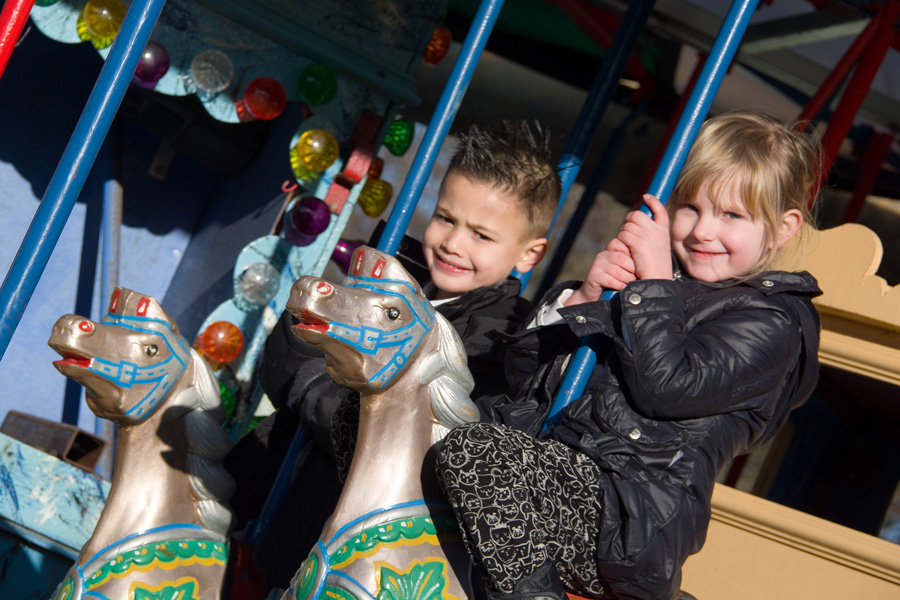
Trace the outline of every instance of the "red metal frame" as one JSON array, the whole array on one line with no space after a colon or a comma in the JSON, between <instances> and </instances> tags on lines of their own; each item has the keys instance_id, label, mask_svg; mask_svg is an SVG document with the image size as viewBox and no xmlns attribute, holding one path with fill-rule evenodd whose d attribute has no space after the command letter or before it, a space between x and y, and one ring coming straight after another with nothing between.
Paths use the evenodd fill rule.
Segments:
<instances>
[{"instance_id":1,"label":"red metal frame","mask_svg":"<svg viewBox=\"0 0 900 600\"><path fill-rule=\"evenodd\" d=\"M27 20L35 0L7 0L0 12L0 75L1 77Z\"/></svg>"},{"instance_id":2,"label":"red metal frame","mask_svg":"<svg viewBox=\"0 0 900 600\"><path fill-rule=\"evenodd\" d=\"M800 114L798 118L801 122L809 121L815 118L819 112L832 96L845 79L848 73L870 42L880 26L878 17L872 19L866 27L859 35L828 76Z\"/></svg>"},{"instance_id":3,"label":"red metal frame","mask_svg":"<svg viewBox=\"0 0 900 600\"><path fill-rule=\"evenodd\" d=\"M894 43L896 36L894 28L900 14L900 0L893 0L888 4L883 5L873 20L877 29L872 39L865 47L844 94L830 121L822 140L823 156L823 170L820 182L820 187L824 183L837 155L840 146L850 129L858 111L868 93L875 76L888 50Z\"/></svg>"},{"instance_id":4,"label":"red metal frame","mask_svg":"<svg viewBox=\"0 0 900 600\"><path fill-rule=\"evenodd\" d=\"M883 132L875 132L871 137L864 153L859 162L860 173L851 199L842 217L841 224L855 222L861 211L867 197L871 192L881 171L883 163L895 138L895 134Z\"/></svg>"}]
</instances>

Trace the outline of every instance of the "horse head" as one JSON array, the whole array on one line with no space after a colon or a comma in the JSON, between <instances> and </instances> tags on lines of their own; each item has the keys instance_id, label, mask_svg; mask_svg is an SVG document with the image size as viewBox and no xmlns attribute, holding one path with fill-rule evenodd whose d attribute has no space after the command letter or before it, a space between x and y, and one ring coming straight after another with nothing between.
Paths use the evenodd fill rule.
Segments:
<instances>
[{"instance_id":1,"label":"horse head","mask_svg":"<svg viewBox=\"0 0 900 600\"><path fill-rule=\"evenodd\" d=\"M362 246L354 253L348 275L340 286L309 275L299 278L293 286L287 308L300 322L293 329L298 337L321 348L325 354L328 371L338 383L366 394L382 392L393 386L414 363L420 376L415 385L430 384L434 395L436 381L459 388L453 394L467 398L474 384L467 368L464 348L451 325L428 302L420 286L395 258L372 248ZM467 401L466 416L456 422L463 422L477 418L477 409Z\"/></svg>"},{"instance_id":2,"label":"horse head","mask_svg":"<svg viewBox=\"0 0 900 600\"><path fill-rule=\"evenodd\" d=\"M191 349L182 337L176 325L153 298L122 288L116 288L107 313L99 323L77 315L64 315L54 324L48 344L64 358L53 363L58 371L85 386L87 403L95 414L118 423L138 423L153 413L191 363Z\"/></svg>"}]
</instances>

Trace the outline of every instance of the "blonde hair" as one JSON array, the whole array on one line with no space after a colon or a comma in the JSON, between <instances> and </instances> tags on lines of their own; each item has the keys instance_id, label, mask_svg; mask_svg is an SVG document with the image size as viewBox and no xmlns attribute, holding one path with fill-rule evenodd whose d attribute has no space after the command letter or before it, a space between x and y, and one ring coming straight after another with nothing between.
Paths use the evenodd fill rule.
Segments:
<instances>
[{"instance_id":1,"label":"blonde hair","mask_svg":"<svg viewBox=\"0 0 900 600\"><path fill-rule=\"evenodd\" d=\"M719 191L739 178L741 199L753 219L763 222L766 234L764 251L759 262L746 276L762 272L773 262L778 250L776 239L778 227L785 212L794 209L801 211L804 222L813 223L809 208L817 191L822 161L820 145L817 139L806 133L795 123L787 124L772 116L758 111L737 111L713 116L703 124L687 158L668 205L671 214L682 202L691 200L706 186L712 198L716 198Z\"/></svg>"}]
</instances>

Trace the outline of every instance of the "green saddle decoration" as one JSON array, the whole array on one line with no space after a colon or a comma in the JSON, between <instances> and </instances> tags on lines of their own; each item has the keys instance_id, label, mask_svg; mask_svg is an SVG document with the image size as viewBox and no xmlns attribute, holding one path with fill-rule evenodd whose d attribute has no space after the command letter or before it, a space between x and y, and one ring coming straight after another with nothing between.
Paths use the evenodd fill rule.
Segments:
<instances>
[{"instance_id":1,"label":"green saddle decoration","mask_svg":"<svg viewBox=\"0 0 900 600\"><path fill-rule=\"evenodd\" d=\"M426 514L400 518L362 529L338 545L334 540L328 546L337 548L325 555L314 549L297 573L293 582L294 596L297 600L314 600L321 597L330 600L360 600L353 590L335 585L333 580L326 582L330 572L340 570L341 566L353 561L354 556L360 553L370 554L381 545L395 546L410 542L415 543L425 536L439 538L447 536L460 536L455 520L450 516L433 516ZM448 600L455 597L446 593L447 563L437 560L422 562L416 561L404 572L390 566L381 566L379 574L379 588L375 594L376 600ZM318 588L319 594L314 596Z\"/></svg>"},{"instance_id":2,"label":"green saddle decoration","mask_svg":"<svg viewBox=\"0 0 900 600\"><path fill-rule=\"evenodd\" d=\"M435 561L414 564L405 574L395 571L389 567L383 566L380 572L380 585L376 595L377 600L444 600L444 595L446 580L445 564Z\"/></svg>"},{"instance_id":3,"label":"green saddle decoration","mask_svg":"<svg viewBox=\"0 0 900 600\"><path fill-rule=\"evenodd\" d=\"M415 516L367 528L356 535L329 556L329 562L332 566L343 564L357 553L370 551L378 545L395 543L401 540L415 540L424 535L458 535L459 531L454 520L448 517Z\"/></svg>"},{"instance_id":4,"label":"green saddle decoration","mask_svg":"<svg viewBox=\"0 0 900 600\"><path fill-rule=\"evenodd\" d=\"M192 578L185 578L175 582L168 582L160 586L153 588L139 584L135 587L133 600L197 600L197 581Z\"/></svg>"},{"instance_id":5,"label":"green saddle decoration","mask_svg":"<svg viewBox=\"0 0 900 600\"><path fill-rule=\"evenodd\" d=\"M111 578L124 575L134 569L139 569L157 561L163 565L168 565L177 561L190 564L197 562L207 565L217 564L222 565L227 564L228 554L227 544L206 540L170 540L172 541L156 542L144 545L118 555L115 560L106 562L85 581L86 590L96 589Z\"/></svg>"}]
</instances>

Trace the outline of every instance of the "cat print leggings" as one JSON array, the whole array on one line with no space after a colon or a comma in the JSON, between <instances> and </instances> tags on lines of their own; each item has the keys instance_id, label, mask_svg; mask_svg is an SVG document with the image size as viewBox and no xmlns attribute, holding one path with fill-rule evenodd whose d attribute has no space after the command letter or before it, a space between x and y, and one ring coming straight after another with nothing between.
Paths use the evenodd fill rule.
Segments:
<instances>
[{"instance_id":1,"label":"cat print leggings","mask_svg":"<svg viewBox=\"0 0 900 600\"><path fill-rule=\"evenodd\" d=\"M538 440L519 431L500 425L474 422L452 430L443 441L439 453L437 469L439 479L460 523L466 547L489 587L503 593L512 593L514 585L519 579L532 573L549 559L556 564L561 580L569 591L588 597L603 598L605 589L599 577L595 552L599 518L598 484L600 469L590 458L554 440Z\"/></svg>"}]
</instances>

